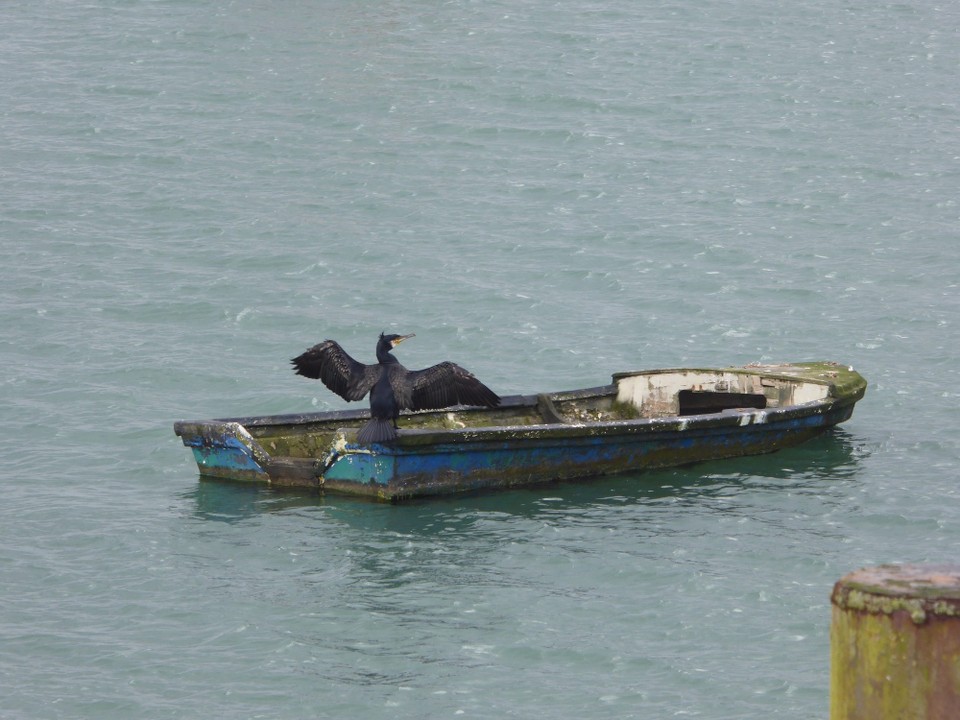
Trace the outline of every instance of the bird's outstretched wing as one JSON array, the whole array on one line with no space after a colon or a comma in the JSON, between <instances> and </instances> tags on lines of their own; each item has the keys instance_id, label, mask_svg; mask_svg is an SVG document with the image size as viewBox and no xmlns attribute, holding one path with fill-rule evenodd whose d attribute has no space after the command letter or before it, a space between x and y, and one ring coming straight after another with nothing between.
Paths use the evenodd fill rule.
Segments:
<instances>
[{"instance_id":1,"label":"bird's outstretched wing","mask_svg":"<svg viewBox=\"0 0 960 720\"><path fill-rule=\"evenodd\" d=\"M296 373L312 379L320 379L327 388L348 401L361 400L372 388L379 376L379 365L366 365L355 360L334 340L324 340L290 361L296 367Z\"/></svg>"},{"instance_id":2,"label":"bird's outstretched wing","mask_svg":"<svg viewBox=\"0 0 960 720\"><path fill-rule=\"evenodd\" d=\"M404 397L403 407L414 410L441 409L457 405L465 405L495 407L500 404L500 397L481 382L471 373L462 367L452 362L443 362L422 370L410 372L407 378L407 384L410 389L409 397Z\"/></svg>"}]
</instances>

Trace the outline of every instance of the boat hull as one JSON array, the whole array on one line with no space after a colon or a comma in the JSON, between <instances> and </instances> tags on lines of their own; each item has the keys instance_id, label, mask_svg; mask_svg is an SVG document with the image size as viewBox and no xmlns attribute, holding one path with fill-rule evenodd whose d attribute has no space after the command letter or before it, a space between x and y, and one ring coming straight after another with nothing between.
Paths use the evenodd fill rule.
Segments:
<instances>
[{"instance_id":1,"label":"boat hull","mask_svg":"<svg viewBox=\"0 0 960 720\"><path fill-rule=\"evenodd\" d=\"M844 377L844 383L827 383L821 398L775 408L741 408L701 414L586 422L556 422L452 428L423 427L401 431L398 440L388 445L359 446L352 442L356 424L366 416L360 412L240 421L177 423L174 429L193 453L202 475L268 482L274 486L301 487L368 497L393 502L415 497L576 479L772 452L801 443L850 418L857 400L863 395L865 383L855 372L856 378ZM314 449L280 452L271 451L280 439L293 437L299 428L305 439L320 421L347 426L320 440ZM283 432L254 438L258 421L261 426L285 424ZM585 398L617 392L617 385L580 392ZM538 401L522 397L512 403L525 409ZM755 386L769 388L773 384L756 382ZM649 385L651 375L643 375L642 380Z\"/></svg>"}]
</instances>

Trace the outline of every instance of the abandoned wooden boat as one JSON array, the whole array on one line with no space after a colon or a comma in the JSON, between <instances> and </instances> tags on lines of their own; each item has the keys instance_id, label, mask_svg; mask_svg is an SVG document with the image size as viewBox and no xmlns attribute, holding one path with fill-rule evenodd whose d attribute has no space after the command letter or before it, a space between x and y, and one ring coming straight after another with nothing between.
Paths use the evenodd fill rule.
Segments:
<instances>
[{"instance_id":1,"label":"abandoned wooden boat","mask_svg":"<svg viewBox=\"0 0 960 720\"><path fill-rule=\"evenodd\" d=\"M361 446L354 443L356 432L369 416L368 409L175 423L174 431L193 452L201 475L309 488L396 501L417 496L581 478L775 451L804 441L851 417L855 404L865 393L866 381L850 367L828 362L711 369L669 369L614 374L611 385L579 390L505 397L499 408L459 408L403 414L398 439L390 444Z\"/></svg>"}]
</instances>

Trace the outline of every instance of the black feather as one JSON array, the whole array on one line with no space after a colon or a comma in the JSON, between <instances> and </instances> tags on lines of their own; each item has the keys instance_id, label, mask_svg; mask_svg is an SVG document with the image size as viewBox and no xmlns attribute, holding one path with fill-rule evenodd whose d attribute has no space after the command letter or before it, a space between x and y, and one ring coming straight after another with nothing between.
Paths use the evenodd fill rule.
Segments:
<instances>
[{"instance_id":1,"label":"black feather","mask_svg":"<svg viewBox=\"0 0 960 720\"><path fill-rule=\"evenodd\" d=\"M447 361L422 370L409 373L407 378L411 385L411 399L408 408L414 410L440 409L456 405L465 405L495 407L500 404L500 398L471 373L457 364Z\"/></svg>"},{"instance_id":2,"label":"black feather","mask_svg":"<svg viewBox=\"0 0 960 720\"><path fill-rule=\"evenodd\" d=\"M357 444L367 445L392 441L397 437L397 432L390 420L373 418L357 433Z\"/></svg>"},{"instance_id":3,"label":"black feather","mask_svg":"<svg viewBox=\"0 0 960 720\"><path fill-rule=\"evenodd\" d=\"M348 401L361 400L373 386L380 375L380 365L366 365L355 360L334 340L324 340L290 361L295 366L297 374L313 379L320 379L328 389Z\"/></svg>"},{"instance_id":4,"label":"black feather","mask_svg":"<svg viewBox=\"0 0 960 720\"><path fill-rule=\"evenodd\" d=\"M291 361L298 374L314 379L319 379L332 391L346 400L359 400L370 392L371 421L358 433L358 443L388 442L396 438L396 420L401 410L417 410L440 409L458 405L497 407L501 399L471 373L457 364L447 361L422 370L410 371L403 367L389 351L408 336L380 335L377 348L378 365L366 365L355 360L335 341L327 340L309 349Z\"/></svg>"}]
</instances>

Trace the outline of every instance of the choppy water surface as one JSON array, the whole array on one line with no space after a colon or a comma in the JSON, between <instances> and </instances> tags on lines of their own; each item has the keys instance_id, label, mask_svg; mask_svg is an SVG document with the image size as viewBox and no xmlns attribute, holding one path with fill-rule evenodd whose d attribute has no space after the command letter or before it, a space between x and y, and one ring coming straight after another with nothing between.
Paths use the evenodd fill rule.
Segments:
<instances>
[{"instance_id":1,"label":"choppy water surface","mask_svg":"<svg viewBox=\"0 0 960 720\"><path fill-rule=\"evenodd\" d=\"M958 494L958 108L959 10L949 3L503 2L42 2L0 6L0 416L4 500L0 514L0 716L7 718L583 718L818 718L827 715L829 591L851 569L879 562L956 560L960 546ZM802 447L761 458L395 507L203 481L172 429L173 420L343 407L326 389L291 374L287 359L327 336L367 361L381 329L418 334L400 353L410 368L455 359L503 394L603 384L612 372L638 368L830 359L852 364L872 383L850 424Z\"/></svg>"}]
</instances>

